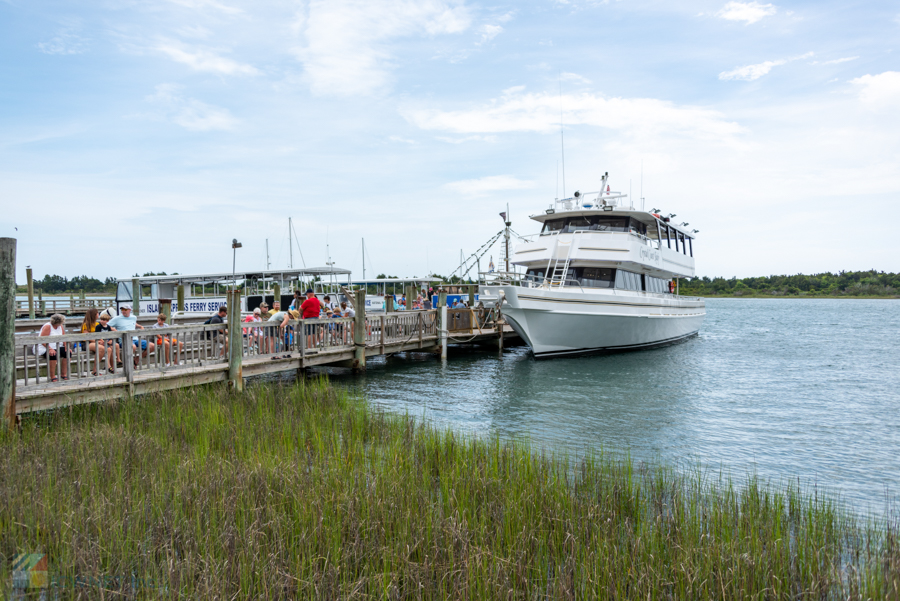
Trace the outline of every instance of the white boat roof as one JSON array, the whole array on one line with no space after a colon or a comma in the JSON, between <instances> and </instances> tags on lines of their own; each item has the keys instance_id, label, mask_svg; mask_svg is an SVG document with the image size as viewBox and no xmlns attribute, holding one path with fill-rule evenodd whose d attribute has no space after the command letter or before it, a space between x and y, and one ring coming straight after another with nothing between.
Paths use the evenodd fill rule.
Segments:
<instances>
[{"instance_id":1,"label":"white boat roof","mask_svg":"<svg viewBox=\"0 0 900 601\"><path fill-rule=\"evenodd\" d=\"M260 280L283 281L297 279L307 276L350 275L350 270L329 266L293 269L234 272L189 275L179 274L146 276L135 278L120 278L116 281L129 283L136 278L141 284L166 283L182 284L187 283L210 283L222 281L244 280L253 279Z\"/></svg>"}]
</instances>

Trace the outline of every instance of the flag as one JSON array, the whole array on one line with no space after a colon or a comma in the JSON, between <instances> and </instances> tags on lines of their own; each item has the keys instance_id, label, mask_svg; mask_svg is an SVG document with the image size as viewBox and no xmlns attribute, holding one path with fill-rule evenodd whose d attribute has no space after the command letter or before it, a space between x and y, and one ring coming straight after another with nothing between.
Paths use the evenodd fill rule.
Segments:
<instances>
[{"instance_id":1,"label":"flag","mask_svg":"<svg viewBox=\"0 0 900 601\"><path fill-rule=\"evenodd\" d=\"M501 212L500 215L504 222L506 221L506 212Z\"/></svg>"},{"instance_id":2,"label":"flag","mask_svg":"<svg viewBox=\"0 0 900 601\"><path fill-rule=\"evenodd\" d=\"M489 265L489 272L494 272L495 268L492 258L493 257L491 257Z\"/></svg>"}]
</instances>

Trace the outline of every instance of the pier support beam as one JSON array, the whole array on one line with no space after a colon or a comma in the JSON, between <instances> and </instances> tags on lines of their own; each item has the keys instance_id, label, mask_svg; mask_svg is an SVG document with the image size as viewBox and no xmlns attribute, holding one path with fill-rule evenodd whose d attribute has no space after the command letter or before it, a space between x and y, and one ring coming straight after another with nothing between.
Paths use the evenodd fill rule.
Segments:
<instances>
[{"instance_id":1,"label":"pier support beam","mask_svg":"<svg viewBox=\"0 0 900 601\"><path fill-rule=\"evenodd\" d=\"M15 428L16 421L15 398L16 377L15 360L15 306L16 286L15 282L16 238L0 238L0 418L11 429Z\"/></svg>"},{"instance_id":2,"label":"pier support beam","mask_svg":"<svg viewBox=\"0 0 900 601\"><path fill-rule=\"evenodd\" d=\"M274 306L274 302L279 302L280 304L281 298L281 285L277 283L273 283L273 302L270 308L271 310Z\"/></svg>"},{"instance_id":3,"label":"pier support beam","mask_svg":"<svg viewBox=\"0 0 900 601\"><path fill-rule=\"evenodd\" d=\"M243 344L241 321L240 299L241 295L240 290L234 289L227 294L228 314L228 329L227 334L228 338L229 368L229 387L236 392L243 392L242 364Z\"/></svg>"},{"instance_id":4,"label":"pier support beam","mask_svg":"<svg viewBox=\"0 0 900 601\"><path fill-rule=\"evenodd\" d=\"M138 279L135 277L132 281L132 301L133 305L132 314L136 317L140 317L140 309L141 287Z\"/></svg>"},{"instance_id":5,"label":"pier support beam","mask_svg":"<svg viewBox=\"0 0 900 601\"><path fill-rule=\"evenodd\" d=\"M28 299L29 315L29 319L34 320L35 318L35 309L34 292L33 273L32 269L29 265L26 269Z\"/></svg>"},{"instance_id":6,"label":"pier support beam","mask_svg":"<svg viewBox=\"0 0 900 601\"><path fill-rule=\"evenodd\" d=\"M353 333L354 349L354 360L353 371L365 371L366 367L366 308L365 304L366 290L364 289L355 290L355 312Z\"/></svg>"},{"instance_id":7,"label":"pier support beam","mask_svg":"<svg viewBox=\"0 0 900 601\"><path fill-rule=\"evenodd\" d=\"M176 289L177 299L176 311L185 311L185 290L183 284L179 284Z\"/></svg>"}]
</instances>

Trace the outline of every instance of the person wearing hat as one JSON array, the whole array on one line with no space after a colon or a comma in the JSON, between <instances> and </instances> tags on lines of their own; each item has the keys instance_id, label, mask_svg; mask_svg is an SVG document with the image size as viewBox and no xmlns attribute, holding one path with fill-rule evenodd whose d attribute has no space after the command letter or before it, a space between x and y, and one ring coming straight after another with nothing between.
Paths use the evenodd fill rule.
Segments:
<instances>
[{"instance_id":1,"label":"person wearing hat","mask_svg":"<svg viewBox=\"0 0 900 601\"><path fill-rule=\"evenodd\" d=\"M243 333L244 337L248 339L248 343L251 349L255 344L258 348L261 337L261 328L257 327L253 327L249 328L244 328ZM245 323L256 323L262 321L261 312L260 308L258 307L253 310L252 314L243 319Z\"/></svg>"},{"instance_id":2,"label":"person wearing hat","mask_svg":"<svg viewBox=\"0 0 900 601\"><path fill-rule=\"evenodd\" d=\"M137 323L137 318L132 315L132 306L128 304L120 305L120 314L111 319L108 325L116 331L131 331L137 329L143 330L145 328ZM134 351L134 364L138 364L140 356L145 357L155 349L155 343L139 337L133 337Z\"/></svg>"},{"instance_id":3,"label":"person wearing hat","mask_svg":"<svg viewBox=\"0 0 900 601\"><path fill-rule=\"evenodd\" d=\"M277 311L267 320L271 325L278 325L283 331L286 351L290 346L292 328L287 323L292 319L300 319L300 313L295 310L290 310L286 311ZM269 354L276 352L274 348L274 338L269 338Z\"/></svg>"},{"instance_id":4,"label":"person wearing hat","mask_svg":"<svg viewBox=\"0 0 900 601\"><path fill-rule=\"evenodd\" d=\"M265 301L259 304L260 312L260 316L263 321L266 321L271 315L268 305Z\"/></svg>"}]
</instances>

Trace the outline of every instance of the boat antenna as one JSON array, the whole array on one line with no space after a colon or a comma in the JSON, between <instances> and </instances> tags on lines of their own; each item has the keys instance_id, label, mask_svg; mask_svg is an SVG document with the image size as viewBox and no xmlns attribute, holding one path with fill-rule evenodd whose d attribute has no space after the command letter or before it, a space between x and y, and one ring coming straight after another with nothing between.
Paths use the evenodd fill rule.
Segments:
<instances>
[{"instance_id":1,"label":"boat antenna","mask_svg":"<svg viewBox=\"0 0 900 601\"><path fill-rule=\"evenodd\" d=\"M558 201L559 197L559 161L557 161L556 170L556 198Z\"/></svg>"},{"instance_id":2,"label":"boat antenna","mask_svg":"<svg viewBox=\"0 0 900 601\"><path fill-rule=\"evenodd\" d=\"M267 238L266 241L266 268L267 272L270 268L269 251L269 242Z\"/></svg>"},{"instance_id":3,"label":"boat antenna","mask_svg":"<svg viewBox=\"0 0 900 601\"><path fill-rule=\"evenodd\" d=\"M290 216L289 219L289 247L290 259L289 268L293 270L293 265L292 250L293 246L292 237L292 221Z\"/></svg>"},{"instance_id":4,"label":"boat antenna","mask_svg":"<svg viewBox=\"0 0 900 601\"><path fill-rule=\"evenodd\" d=\"M643 183L643 160L641 160L641 178L640 182L641 198L641 209L643 212L644 208Z\"/></svg>"},{"instance_id":5,"label":"boat antenna","mask_svg":"<svg viewBox=\"0 0 900 601\"><path fill-rule=\"evenodd\" d=\"M560 124L561 146L562 170L562 187L563 197L565 197L565 173L564 150L563 116L563 108L561 90L561 72L559 78L559 90L560 112Z\"/></svg>"}]
</instances>

